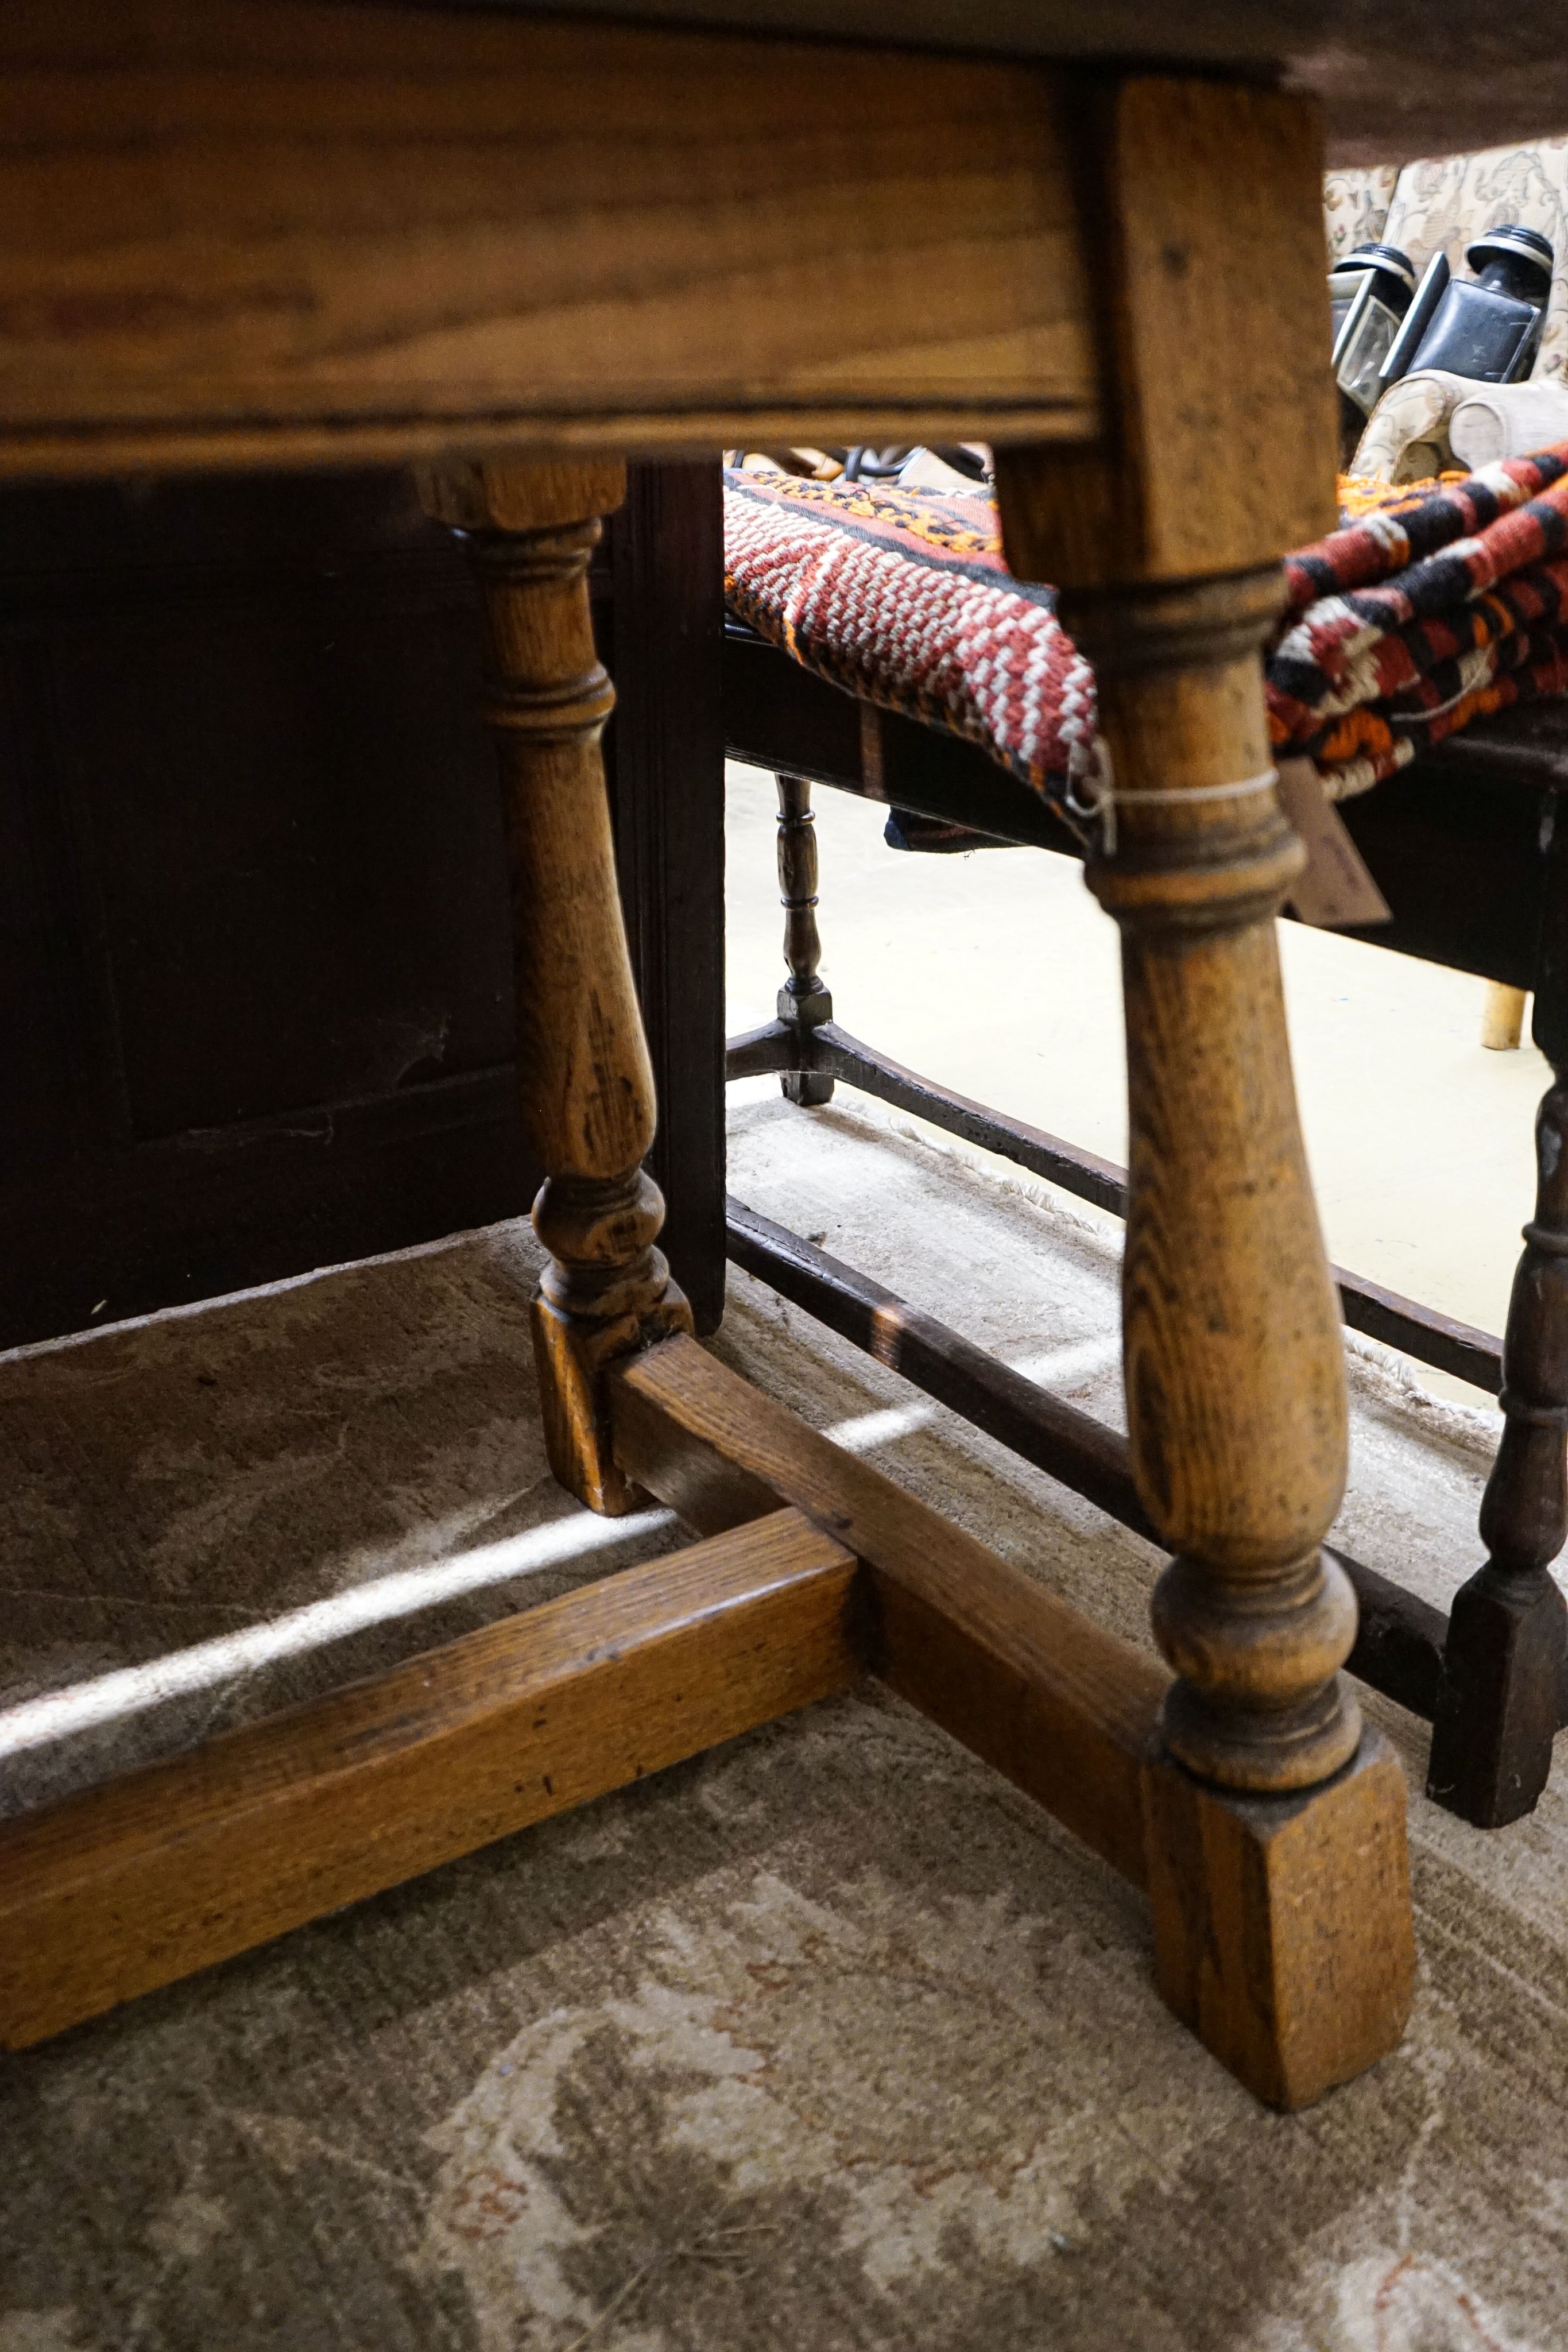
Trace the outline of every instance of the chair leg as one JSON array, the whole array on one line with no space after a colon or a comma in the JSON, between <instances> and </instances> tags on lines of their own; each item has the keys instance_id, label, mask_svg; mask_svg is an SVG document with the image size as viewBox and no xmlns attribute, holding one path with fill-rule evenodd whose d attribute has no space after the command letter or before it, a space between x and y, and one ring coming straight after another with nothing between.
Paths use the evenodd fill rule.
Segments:
<instances>
[{"instance_id":1,"label":"chair leg","mask_svg":"<svg viewBox=\"0 0 1568 2352\"><path fill-rule=\"evenodd\" d=\"M1568 1534L1568 1085L1561 1069L1537 1112L1537 1203L1514 1282L1503 1346L1502 1436L1481 1506L1479 1529L1490 1557L1454 1598L1445 1652L1444 1676L1430 1756L1427 1794L1478 1827L1500 1827L1531 1811L1546 1784L1561 1717L1568 1612L1550 1569Z\"/></svg>"},{"instance_id":2,"label":"chair leg","mask_svg":"<svg viewBox=\"0 0 1568 2352\"><path fill-rule=\"evenodd\" d=\"M1500 982L1487 982L1479 1039L1482 1048L1500 1051L1516 1050L1521 1046L1527 992Z\"/></svg>"},{"instance_id":3,"label":"chair leg","mask_svg":"<svg viewBox=\"0 0 1568 2352\"><path fill-rule=\"evenodd\" d=\"M496 738L510 868L521 1113L526 1138L547 1176L533 1207L533 1224L550 1255L531 1310L549 1454L556 1477L593 1508L613 1514L631 1507L632 1493L611 1452L600 1387L606 1366L653 1339L692 1328L689 1309L655 1244L664 1218L663 1198L642 1165L655 1129L653 1090L620 905L600 740L614 691L595 654L586 574L603 514L624 497L624 469L618 464L536 465L508 460L433 471L420 479L426 509L465 538L483 597L487 657L484 713Z\"/></svg>"},{"instance_id":4,"label":"chair leg","mask_svg":"<svg viewBox=\"0 0 1568 2352\"><path fill-rule=\"evenodd\" d=\"M810 782L802 777L780 772L776 778L779 800L777 857L781 902L785 910L784 952L789 976L777 999L778 1018L804 1034L832 1019L832 996L818 974L821 950L817 919L818 854ZM804 1070L780 1074L781 1089L787 1098L800 1107L821 1107L832 1098L833 1078Z\"/></svg>"}]
</instances>

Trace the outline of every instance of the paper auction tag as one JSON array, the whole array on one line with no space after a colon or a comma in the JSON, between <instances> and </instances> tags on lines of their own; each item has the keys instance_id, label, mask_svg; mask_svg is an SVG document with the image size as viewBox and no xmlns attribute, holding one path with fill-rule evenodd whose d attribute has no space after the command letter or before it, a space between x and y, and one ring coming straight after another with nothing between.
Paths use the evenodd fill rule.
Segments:
<instances>
[{"instance_id":1,"label":"paper auction tag","mask_svg":"<svg viewBox=\"0 0 1568 2352\"><path fill-rule=\"evenodd\" d=\"M1316 767L1306 758L1281 761L1278 771L1278 795L1285 816L1303 842L1308 864L1291 890L1289 901L1301 920L1318 928L1346 928L1390 921L1391 911L1333 803L1328 799Z\"/></svg>"}]
</instances>

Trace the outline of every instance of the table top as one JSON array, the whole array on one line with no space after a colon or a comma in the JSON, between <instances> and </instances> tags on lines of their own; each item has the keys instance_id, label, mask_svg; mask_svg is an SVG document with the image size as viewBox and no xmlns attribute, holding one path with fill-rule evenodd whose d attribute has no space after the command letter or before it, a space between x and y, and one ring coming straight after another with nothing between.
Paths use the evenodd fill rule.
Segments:
<instances>
[{"instance_id":1,"label":"table top","mask_svg":"<svg viewBox=\"0 0 1568 2352\"><path fill-rule=\"evenodd\" d=\"M1214 266L1172 350L1220 334L1260 335L1281 415L1322 377L1327 348L1317 141L1302 110L1234 86L1238 79L1308 82L1323 95L1338 154L1498 144L1568 122L1568 61L1552 38L1564 0L1515 0L1502 41L1448 0L1304 0L1288 19L1268 0L497 0L392 5L334 0L11 0L0 31L0 477L409 461L492 444L581 455L913 438L1090 446L1103 431L1105 387L1071 120L1058 85L1100 63L1210 75L1233 86L1171 96L1134 78L1115 117L1147 191L1152 287L1197 236ZM1244 500L1270 509L1270 548L1314 535L1277 471L1251 473ZM1203 394L1164 401L1173 428L1218 415L1225 372L1202 367ZM1173 466L1171 509L1207 513Z\"/></svg>"},{"instance_id":2,"label":"table top","mask_svg":"<svg viewBox=\"0 0 1568 2352\"><path fill-rule=\"evenodd\" d=\"M819 36L1028 58L1146 63L1169 68L1231 71L1316 92L1325 107L1332 163L1395 163L1568 132L1568 17L1560 0L1510 0L1502 8L1479 8L1469 0L1188 0L1155 6L1147 0L549 0L549 11ZM488 5L515 6L518 0L488 0Z\"/></svg>"}]
</instances>

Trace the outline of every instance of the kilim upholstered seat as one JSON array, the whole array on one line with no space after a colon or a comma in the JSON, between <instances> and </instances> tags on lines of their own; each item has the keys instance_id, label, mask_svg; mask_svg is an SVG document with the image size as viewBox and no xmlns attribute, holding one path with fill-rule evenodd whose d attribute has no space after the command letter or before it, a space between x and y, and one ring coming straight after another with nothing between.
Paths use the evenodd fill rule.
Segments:
<instances>
[{"instance_id":1,"label":"kilim upholstered seat","mask_svg":"<svg viewBox=\"0 0 1568 2352\"><path fill-rule=\"evenodd\" d=\"M894 484L804 480L788 475L732 471L726 476L726 594L730 614L816 673L869 700L979 743L1069 822L1089 823L1101 789L1092 671L1055 618L1051 589L1015 583L1008 572L996 511L988 494L902 489ZM1568 443L1421 495L1393 495L1320 543L1285 559L1288 601L1266 667L1270 733L1279 758L1311 758L1334 800L1364 792L1475 719L1568 688Z\"/></svg>"}]
</instances>

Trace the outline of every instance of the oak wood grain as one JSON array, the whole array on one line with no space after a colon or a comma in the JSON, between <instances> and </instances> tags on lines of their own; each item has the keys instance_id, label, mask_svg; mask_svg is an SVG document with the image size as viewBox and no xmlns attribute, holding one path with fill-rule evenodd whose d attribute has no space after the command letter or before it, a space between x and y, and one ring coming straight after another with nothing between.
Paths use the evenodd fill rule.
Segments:
<instances>
[{"instance_id":1,"label":"oak wood grain","mask_svg":"<svg viewBox=\"0 0 1568 2352\"><path fill-rule=\"evenodd\" d=\"M1368 1731L1353 1762L1327 1787L1301 1797L1250 1799L1207 1788L1166 1758L1150 1767L1145 1781L1149 1882L1154 1917L1156 1978L1166 2003L1257 2097L1289 2111L1303 2107L1375 2063L1397 2044L1409 2016L1416 1972L1402 1769L1384 1736Z\"/></svg>"},{"instance_id":2,"label":"oak wood grain","mask_svg":"<svg viewBox=\"0 0 1568 2352\"><path fill-rule=\"evenodd\" d=\"M604 1364L653 1337L693 1327L690 1309L656 1244L664 1220L663 1196L642 1165L656 1128L653 1084L620 898L601 740L615 695L596 650L587 576L603 511L624 496L625 468L616 460L540 462L506 457L421 471L421 493L430 512L465 534L481 589L487 646L482 707L497 748L510 880L519 1106L524 1136L547 1173L533 1205L533 1225L550 1254L530 1311L549 1460L559 1481L599 1511L625 1512L632 1499L607 1445L599 1381Z\"/></svg>"},{"instance_id":3,"label":"oak wood grain","mask_svg":"<svg viewBox=\"0 0 1568 2352\"><path fill-rule=\"evenodd\" d=\"M1156 1746L1158 1714L1167 1678L1155 1661L1084 1617L1039 1581L742 1381L692 1341L677 1337L618 1368L608 1382L617 1454L626 1473L697 1527L732 1524L787 1499L832 1532L872 1570L873 1666L894 1688L1035 1798L1137 1885L1145 1881L1141 1770Z\"/></svg>"},{"instance_id":4,"label":"oak wood grain","mask_svg":"<svg viewBox=\"0 0 1568 2352\"><path fill-rule=\"evenodd\" d=\"M377 462L513 439L587 452L825 436L835 442L909 437L911 418L938 438L1014 430L1037 437L1092 431L1097 383L1069 183L1049 70L536 16L279 0L13 0L0 23L0 471L284 462Z\"/></svg>"},{"instance_id":5,"label":"oak wood grain","mask_svg":"<svg viewBox=\"0 0 1568 2352\"><path fill-rule=\"evenodd\" d=\"M1164 1714L1167 1746L1190 1769L1227 1789L1280 1792L1326 1780L1354 1755L1360 1718L1336 1674L1355 1641L1354 1596L1320 1549L1343 1489L1346 1418L1339 1323L1299 1130L1273 923L1304 855L1277 804L1260 654L1283 601L1280 551L1333 524L1334 451L1317 228L1321 134L1312 101L1272 91L1136 76L1107 86L1082 119L1082 164L1113 413L1098 449L1015 451L997 475L1003 534L1016 572L1061 583L1061 618L1096 667L1104 820L1085 878L1122 929L1129 1092L1128 1231L1123 1278L1124 1378L1134 1477L1149 1518L1176 1555L1155 1591L1155 1634L1176 1675Z\"/></svg>"},{"instance_id":6,"label":"oak wood grain","mask_svg":"<svg viewBox=\"0 0 1568 2352\"><path fill-rule=\"evenodd\" d=\"M1346 1429L1342 1341L1296 1115L1273 920L1303 857L1275 794L1259 654L1282 598L1279 552L1333 520L1333 446L1314 212L1320 149L1311 102L1258 90L1136 79L1109 89L1086 129L1085 184L1098 195L1103 339L1115 407L1103 447L1088 454L1019 453L998 468L1004 531L1015 570L1061 583L1061 618L1096 666L1106 812L1086 878L1122 930L1131 1140L1122 1305L1131 1465L1141 1502L1175 1556L1155 1589L1153 1631L1176 1675L1161 1711L1165 1752L1147 1776L1145 1830L1161 1987L1171 2006L1257 2096L1292 2106L1360 2071L1393 2047L1403 2029L1414 1969L1402 1775L1366 1737L1339 1671L1356 1637L1354 1594L1322 1546L1343 1487Z\"/></svg>"},{"instance_id":7,"label":"oak wood grain","mask_svg":"<svg viewBox=\"0 0 1568 2352\"><path fill-rule=\"evenodd\" d=\"M1192 1769L1225 1787L1281 1791L1326 1779L1355 1752L1359 1716L1336 1675L1355 1640L1355 1606L1346 1579L1319 1550L1343 1495L1347 1439L1342 1339L1297 1118L1272 916L1302 856L1272 792L1258 646L1280 595L1278 574L1263 573L1082 599L1086 635L1101 662L1101 714L1119 792L1116 849L1090 865L1088 881L1122 929L1129 1094L1128 1225L1123 1273L1124 1370L1134 1475L1145 1510L1176 1557L1155 1591L1155 1635L1178 1675L1166 1706L1166 1742Z\"/></svg>"},{"instance_id":8,"label":"oak wood grain","mask_svg":"<svg viewBox=\"0 0 1568 2352\"><path fill-rule=\"evenodd\" d=\"M852 1556L797 1513L788 1511L512 1617L381 1675L0 1828L0 2046L16 2048L721 1741L844 1686L860 1669L849 1626Z\"/></svg>"},{"instance_id":9,"label":"oak wood grain","mask_svg":"<svg viewBox=\"0 0 1568 2352\"><path fill-rule=\"evenodd\" d=\"M1135 77L1104 86L1078 110L1083 213L1105 369L1108 429L1099 453L1048 449L999 455L998 480L1008 559L1017 576L1070 588L1186 578L1251 568L1333 530L1336 519L1333 389L1321 215L1322 130L1313 102L1278 92L1194 79Z\"/></svg>"}]
</instances>

